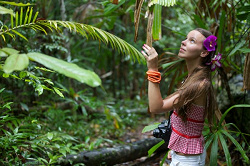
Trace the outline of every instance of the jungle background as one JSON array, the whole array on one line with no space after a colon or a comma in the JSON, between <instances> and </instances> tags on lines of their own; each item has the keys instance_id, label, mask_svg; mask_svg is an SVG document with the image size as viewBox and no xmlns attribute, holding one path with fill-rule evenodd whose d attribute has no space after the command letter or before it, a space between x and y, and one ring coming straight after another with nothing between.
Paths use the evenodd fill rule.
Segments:
<instances>
[{"instance_id":1,"label":"jungle background","mask_svg":"<svg viewBox=\"0 0 250 166\"><path fill-rule=\"evenodd\" d=\"M186 73L184 61L177 58L180 44L190 30L200 27L209 30L218 37L218 50L222 55L222 67L213 72L213 82L217 97L219 108L216 115L212 132L206 125L204 129L209 165L248 165L250 153L249 143L250 109L250 42L249 38L250 18L250 0L165 0L161 1L125 0L32 0L13 0L11 1L0 1L0 56L1 60L0 73L0 127L0 165L7 165L161 165L167 165L165 158L166 149L162 152L156 152L149 156L145 155L131 161L120 160L112 156L116 162L109 163L100 159L95 159L95 164L90 164L85 160L74 161L70 155L76 155L82 152L98 151L134 143L140 141L153 139L151 131L142 133L142 129L146 126L167 119L168 114L154 115L148 113L146 66L144 59L140 53L144 43L154 46L159 54L160 60L159 68L163 78L160 85L163 97L171 94L185 77ZM131 158L122 152L121 158ZM167 2L174 2L168 6Z\"/></svg>"}]
</instances>

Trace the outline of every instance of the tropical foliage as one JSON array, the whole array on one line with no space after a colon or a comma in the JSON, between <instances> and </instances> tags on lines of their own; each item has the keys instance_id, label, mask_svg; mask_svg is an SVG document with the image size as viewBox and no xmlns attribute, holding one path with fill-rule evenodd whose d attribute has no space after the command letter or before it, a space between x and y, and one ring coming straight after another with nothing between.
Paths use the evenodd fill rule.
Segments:
<instances>
[{"instance_id":1,"label":"tropical foliage","mask_svg":"<svg viewBox=\"0 0 250 166\"><path fill-rule=\"evenodd\" d=\"M222 55L223 68L213 73L214 83L222 116L215 122L211 133L208 127L203 130L210 159L210 164L245 165L249 162L249 127L248 100L249 92L242 90L241 77L243 73L245 56L249 53L249 30L250 18L249 9L250 3L246 0L219 1L197 0L188 1L168 0L161 1L125 0L115 1L61 0L57 1L49 0L37 0L21 1L0 1L0 100L0 148L1 152L0 159L0 165L24 165L28 164L55 165L60 157L102 147L111 147L128 141L127 132L133 135L138 135L135 130L138 125L146 125L153 123L146 131L152 130L156 126L155 121L147 115L147 104L145 78L146 66L140 52L141 47L145 42L155 47L160 56L160 63L159 68L162 72L164 80L161 86L163 96L172 93L185 76L186 72L184 61L177 58L180 43L188 31L197 27L209 29L218 37L218 50ZM149 154L153 154L160 144L152 148ZM165 156L162 161L164 164Z\"/></svg>"}]
</instances>

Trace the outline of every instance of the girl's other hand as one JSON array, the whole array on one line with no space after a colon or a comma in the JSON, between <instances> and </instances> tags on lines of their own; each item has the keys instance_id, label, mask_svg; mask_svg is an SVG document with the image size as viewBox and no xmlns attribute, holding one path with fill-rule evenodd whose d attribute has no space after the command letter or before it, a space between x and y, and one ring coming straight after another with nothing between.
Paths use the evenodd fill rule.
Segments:
<instances>
[{"instance_id":1,"label":"girl's other hand","mask_svg":"<svg viewBox=\"0 0 250 166\"><path fill-rule=\"evenodd\" d=\"M153 47L147 46L149 45L144 44L142 47L144 51L141 51L145 58L146 58L147 62L148 69L151 70L158 71L158 54Z\"/></svg>"}]
</instances>

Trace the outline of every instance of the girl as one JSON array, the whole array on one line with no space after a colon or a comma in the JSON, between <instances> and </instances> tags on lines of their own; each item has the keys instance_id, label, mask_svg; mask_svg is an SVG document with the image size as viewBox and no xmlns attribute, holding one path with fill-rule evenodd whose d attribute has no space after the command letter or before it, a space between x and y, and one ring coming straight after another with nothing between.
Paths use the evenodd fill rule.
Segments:
<instances>
[{"instance_id":1,"label":"girl","mask_svg":"<svg viewBox=\"0 0 250 166\"><path fill-rule=\"evenodd\" d=\"M221 55L215 55L216 49L216 37L210 32L200 28L198 28L189 32L186 39L182 41L178 56L186 61L188 71L188 75L178 90L163 100L162 98L159 86L161 75L158 71L158 55L154 48L149 47L148 45L144 44L142 53L145 57L147 61L147 65L148 69L147 73L149 82L148 83L148 95L150 112L155 113L161 113L169 111L173 109L174 111L171 117L171 122L172 132L169 143L168 148L171 149L171 155L172 160L170 166L205 166L206 151L204 149L204 140L202 133L205 118L208 118L209 125L212 125L212 119L216 107L216 103L211 80L211 71L215 69L216 66L220 67L219 59L221 59Z\"/></svg>"}]
</instances>

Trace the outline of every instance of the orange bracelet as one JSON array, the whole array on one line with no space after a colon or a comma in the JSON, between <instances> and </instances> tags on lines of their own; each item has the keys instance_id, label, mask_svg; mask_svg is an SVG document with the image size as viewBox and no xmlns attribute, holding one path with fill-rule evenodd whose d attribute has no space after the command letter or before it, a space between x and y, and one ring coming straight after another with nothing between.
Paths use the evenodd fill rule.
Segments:
<instances>
[{"instance_id":1,"label":"orange bracelet","mask_svg":"<svg viewBox=\"0 0 250 166\"><path fill-rule=\"evenodd\" d=\"M160 83L161 79L161 73L157 71L153 71L149 70L145 73L147 73L148 77L147 79L152 82L155 83Z\"/></svg>"}]
</instances>

